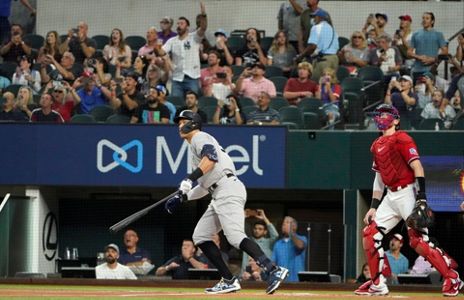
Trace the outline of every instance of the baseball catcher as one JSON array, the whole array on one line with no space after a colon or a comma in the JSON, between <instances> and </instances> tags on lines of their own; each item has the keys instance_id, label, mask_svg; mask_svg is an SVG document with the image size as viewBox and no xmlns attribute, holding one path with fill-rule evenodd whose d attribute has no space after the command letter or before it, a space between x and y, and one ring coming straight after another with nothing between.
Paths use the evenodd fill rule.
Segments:
<instances>
[{"instance_id":1,"label":"baseball catcher","mask_svg":"<svg viewBox=\"0 0 464 300\"><path fill-rule=\"evenodd\" d=\"M387 104L382 104L375 109L374 120L382 135L374 141L370 149L373 155L373 169L375 173L371 206L364 219L366 226L363 230L363 246L372 278L363 284L354 293L358 295L385 295L390 292L386 284L386 279L391 273L387 259L382 247L382 238L402 220L406 220L410 245L418 254L422 256L441 274L444 279L442 290L444 296L457 296L460 290L464 285L455 269L458 265L443 250L429 240L428 227L433 224L433 213L427 205L424 172L415 142L407 133L399 130L400 117L396 108ZM382 198L385 189L387 190L386 195Z\"/></svg>"}]
</instances>

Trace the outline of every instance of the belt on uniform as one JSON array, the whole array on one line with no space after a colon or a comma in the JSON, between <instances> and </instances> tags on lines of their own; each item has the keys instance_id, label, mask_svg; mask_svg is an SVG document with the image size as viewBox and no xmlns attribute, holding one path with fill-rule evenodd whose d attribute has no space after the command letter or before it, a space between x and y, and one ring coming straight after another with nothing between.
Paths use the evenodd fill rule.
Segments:
<instances>
[{"instance_id":1,"label":"belt on uniform","mask_svg":"<svg viewBox=\"0 0 464 300\"><path fill-rule=\"evenodd\" d=\"M403 186L388 187L387 187L390 191L394 192L399 191L407 187L409 185L401 185Z\"/></svg>"},{"instance_id":2,"label":"belt on uniform","mask_svg":"<svg viewBox=\"0 0 464 300\"><path fill-rule=\"evenodd\" d=\"M224 178L223 176L222 178L218 180L219 181L211 185L208 189L208 190L211 194L218 186L218 182ZM230 178L230 177L234 177L235 175L231 173L227 173L226 175L225 173L225 177Z\"/></svg>"}]
</instances>

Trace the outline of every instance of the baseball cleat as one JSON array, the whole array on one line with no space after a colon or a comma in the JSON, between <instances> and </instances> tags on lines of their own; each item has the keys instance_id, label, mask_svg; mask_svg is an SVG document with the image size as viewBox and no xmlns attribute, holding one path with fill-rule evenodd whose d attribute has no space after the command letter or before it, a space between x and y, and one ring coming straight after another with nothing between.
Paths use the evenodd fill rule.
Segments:
<instances>
[{"instance_id":1,"label":"baseball cleat","mask_svg":"<svg viewBox=\"0 0 464 300\"><path fill-rule=\"evenodd\" d=\"M237 278L237 277L234 276L231 280L227 280L223 278L217 283L214 287L205 289L205 293L210 294L224 294L239 291L241 288L240 284Z\"/></svg>"},{"instance_id":2,"label":"baseball cleat","mask_svg":"<svg viewBox=\"0 0 464 300\"><path fill-rule=\"evenodd\" d=\"M270 272L270 276L268 280L269 285L268 286L266 290L267 295L268 294L273 294L279 287L282 281L284 281L289 274L287 273L289 273L288 269L278 266L274 269L274 270Z\"/></svg>"},{"instance_id":3,"label":"baseball cleat","mask_svg":"<svg viewBox=\"0 0 464 300\"><path fill-rule=\"evenodd\" d=\"M371 284L368 291L368 295L373 296L384 296L389 294L389 290L386 284L384 283L380 283L377 285Z\"/></svg>"},{"instance_id":4,"label":"baseball cleat","mask_svg":"<svg viewBox=\"0 0 464 300\"><path fill-rule=\"evenodd\" d=\"M372 284L372 282L373 281L369 280L364 283L357 289L353 292L357 295L369 295L369 289Z\"/></svg>"},{"instance_id":5,"label":"baseball cleat","mask_svg":"<svg viewBox=\"0 0 464 300\"><path fill-rule=\"evenodd\" d=\"M462 289L464 285L464 284L463 280L462 282L459 277L455 278L446 278L444 281L442 290L443 296L450 297L454 297L458 295L460 289Z\"/></svg>"}]
</instances>

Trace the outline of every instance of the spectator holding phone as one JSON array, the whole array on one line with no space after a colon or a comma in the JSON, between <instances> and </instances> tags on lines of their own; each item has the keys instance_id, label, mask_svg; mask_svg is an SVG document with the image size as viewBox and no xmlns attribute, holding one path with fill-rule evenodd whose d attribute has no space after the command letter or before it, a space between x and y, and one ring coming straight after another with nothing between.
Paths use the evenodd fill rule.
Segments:
<instances>
[{"instance_id":1,"label":"spectator holding phone","mask_svg":"<svg viewBox=\"0 0 464 300\"><path fill-rule=\"evenodd\" d=\"M250 239L254 240L268 257L272 257L272 248L279 235L274 225L270 222L265 213L263 209L245 209L245 218L253 217L258 220L253 225L252 235ZM249 262L249 256L245 253L243 253L241 270L244 272Z\"/></svg>"},{"instance_id":2,"label":"spectator holding phone","mask_svg":"<svg viewBox=\"0 0 464 300\"><path fill-rule=\"evenodd\" d=\"M78 23L77 28L73 28L68 31L68 36L66 40L60 45L60 52L70 51L74 55L76 63L82 64L86 58L90 58L95 54L96 48L96 42L87 36L88 32L88 24L82 21Z\"/></svg>"},{"instance_id":3,"label":"spectator holding phone","mask_svg":"<svg viewBox=\"0 0 464 300\"><path fill-rule=\"evenodd\" d=\"M3 58L3 61L17 62L19 58L25 55L31 55L32 50L30 46L25 43L22 39L23 33L23 29L21 25L17 24L12 24L10 29L11 37L10 41L3 45L0 49L0 54Z\"/></svg>"},{"instance_id":4,"label":"spectator holding phone","mask_svg":"<svg viewBox=\"0 0 464 300\"><path fill-rule=\"evenodd\" d=\"M385 78L385 82L389 82L391 77L394 76L399 77L399 71L401 66L402 60L399 52L395 48L391 46L391 38L387 35L380 35L377 40L377 48L370 51L368 62L371 65L380 67L383 73Z\"/></svg>"},{"instance_id":5,"label":"spectator holding phone","mask_svg":"<svg viewBox=\"0 0 464 300\"><path fill-rule=\"evenodd\" d=\"M200 83L202 92L204 96L212 96L213 92L212 87L213 83L217 83L221 79L225 79L226 77L219 78L218 75L222 76L226 75L226 68L220 65L220 54L215 50L211 50L208 54L208 67L201 69L200 76ZM226 94L227 96L230 92ZM226 98L221 98L224 99Z\"/></svg>"},{"instance_id":6,"label":"spectator holding phone","mask_svg":"<svg viewBox=\"0 0 464 300\"><path fill-rule=\"evenodd\" d=\"M411 113L415 108L417 104L418 100L417 94L414 91L413 87L412 78L407 75L403 75L396 81L396 77L392 77L388 87L384 101L387 104L391 104L397 109L401 116L401 120L411 120L413 116L412 117Z\"/></svg>"},{"instance_id":7,"label":"spectator holding phone","mask_svg":"<svg viewBox=\"0 0 464 300\"><path fill-rule=\"evenodd\" d=\"M42 61L46 55L52 55L55 59L56 61L60 61L62 56L62 54L60 51L60 46L59 37L57 31L49 31L46 36L44 43L44 44L39 50L37 61L38 63L42 63Z\"/></svg>"},{"instance_id":8,"label":"spectator holding phone","mask_svg":"<svg viewBox=\"0 0 464 300\"><path fill-rule=\"evenodd\" d=\"M218 99L218 104L215 112L213 118L213 124L234 125L241 125L246 123L246 118L245 114L241 110L241 106L238 98L234 95L230 94L223 100Z\"/></svg>"},{"instance_id":9,"label":"spectator holding phone","mask_svg":"<svg viewBox=\"0 0 464 300\"><path fill-rule=\"evenodd\" d=\"M323 107L322 108L327 117L328 123L333 124L336 120L340 118L339 105L339 99L342 92L341 86L337 82L335 71L331 68L327 68L323 70L323 73L319 81L318 92L323 103Z\"/></svg>"}]
</instances>

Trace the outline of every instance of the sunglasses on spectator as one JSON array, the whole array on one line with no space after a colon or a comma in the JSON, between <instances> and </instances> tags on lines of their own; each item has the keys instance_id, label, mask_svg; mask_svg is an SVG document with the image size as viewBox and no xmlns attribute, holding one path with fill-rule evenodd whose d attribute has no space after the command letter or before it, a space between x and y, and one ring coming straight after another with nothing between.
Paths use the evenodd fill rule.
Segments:
<instances>
[{"instance_id":1,"label":"sunglasses on spectator","mask_svg":"<svg viewBox=\"0 0 464 300\"><path fill-rule=\"evenodd\" d=\"M61 90L54 90L55 93L62 93L65 91Z\"/></svg>"},{"instance_id":2,"label":"sunglasses on spectator","mask_svg":"<svg viewBox=\"0 0 464 300\"><path fill-rule=\"evenodd\" d=\"M353 39L358 38L362 39L364 37L360 36L354 36L352 37Z\"/></svg>"}]
</instances>

